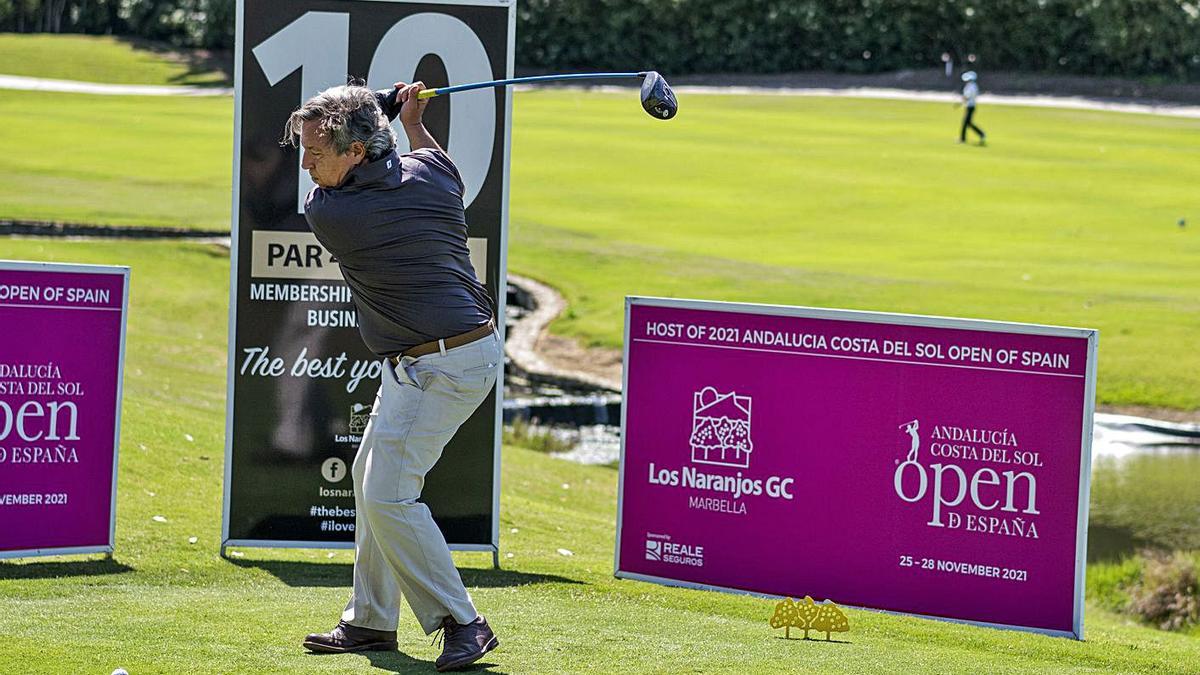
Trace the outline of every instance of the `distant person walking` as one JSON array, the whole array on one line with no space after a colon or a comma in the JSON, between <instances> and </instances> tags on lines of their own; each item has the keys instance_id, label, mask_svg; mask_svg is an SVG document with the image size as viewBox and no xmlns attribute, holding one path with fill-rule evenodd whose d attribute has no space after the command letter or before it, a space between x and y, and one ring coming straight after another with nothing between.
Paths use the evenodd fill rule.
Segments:
<instances>
[{"instance_id":1,"label":"distant person walking","mask_svg":"<svg viewBox=\"0 0 1200 675\"><path fill-rule=\"evenodd\" d=\"M960 143L965 143L968 127L978 135L980 145L984 145L986 141L986 135L983 130L974 124L972 120L976 109L976 102L979 92L977 81L977 74L973 71L968 71L962 74L962 79L965 83L962 93L962 103L965 107L965 113L960 131Z\"/></svg>"}]
</instances>

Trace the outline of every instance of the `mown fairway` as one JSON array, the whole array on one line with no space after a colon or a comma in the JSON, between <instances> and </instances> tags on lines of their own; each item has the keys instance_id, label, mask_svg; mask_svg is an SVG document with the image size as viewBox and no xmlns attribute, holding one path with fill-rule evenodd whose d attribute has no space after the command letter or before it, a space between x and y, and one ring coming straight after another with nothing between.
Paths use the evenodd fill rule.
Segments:
<instances>
[{"instance_id":1,"label":"mown fairway","mask_svg":"<svg viewBox=\"0 0 1200 675\"><path fill-rule=\"evenodd\" d=\"M613 348L620 344L625 294L656 295L919 313L1100 328L1099 398L1101 402L1200 409L1200 200L1200 120L1001 106L981 107L977 120L991 134L989 148L956 145L958 111L945 104L818 98L683 95L680 116L667 124L645 116L630 92L530 91L516 95L513 130L510 269L548 281L565 292L572 306L555 330ZM233 110L230 100L133 98L3 92L0 106L0 217L212 228L228 227Z\"/></svg>"},{"instance_id":2,"label":"mown fairway","mask_svg":"<svg viewBox=\"0 0 1200 675\"><path fill-rule=\"evenodd\" d=\"M1200 178L1200 120L998 106L981 107L976 119L989 133L990 147L957 146L958 111L946 104L776 97L683 96L677 120L662 124L640 113L633 96L536 92L519 95L513 146L512 268L564 288L573 310L556 328L594 343L619 346L627 293L905 312L1100 328L1100 402L1200 407L1200 355L1195 348L1200 324L1200 206L1195 186ZM1192 222L1184 231L1175 224L1184 215Z\"/></svg>"},{"instance_id":3,"label":"mown fairway","mask_svg":"<svg viewBox=\"0 0 1200 675\"><path fill-rule=\"evenodd\" d=\"M224 420L225 333L228 259L220 250L199 244L5 239L4 254L21 259L132 265L132 281L120 464L116 557L111 563L94 557L0 562L0 673L107 673L124 666L131 674L429 672L437 651L406 614L401 624L399 654L306 656L298 642L307 631L331 627L350 592L349 552L248 550L229 561L218 557ZM848 609L852 630L839 642L784 640L766 625L774 603L755 598L668 588L612 578L616 475L611 469L580 466L517 448L505 448L501 523L503 571L491 571L489 556L468 553L459 558L467 585L505 642L477 672L516 673L597 672L713 673L803 671L841 673L884 672L940 673L1191 672L1200 657L1200 640L1133 625L1090 604L1086 643ZM1109 585L1123 570L1093 565L1088 576Z\"/></svg>"}]
</instances>

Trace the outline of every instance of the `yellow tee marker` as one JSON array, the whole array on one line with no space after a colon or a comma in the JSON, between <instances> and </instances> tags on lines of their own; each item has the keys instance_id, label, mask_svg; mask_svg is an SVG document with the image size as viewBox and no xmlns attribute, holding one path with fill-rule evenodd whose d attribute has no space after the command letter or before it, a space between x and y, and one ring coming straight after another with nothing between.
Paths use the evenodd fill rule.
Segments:
<instances>
[{"instance_id":1,"label":"yellow tee marker","mask_svg":"<svg viewBox=\"0 0 1200 675\"><path fill-rule=\"evenodd\" d=\"M818 605L809 595L797 603L788 597L777 604L774 613L769 622L772 628L785 628L785 638L790 640L790 628L794 627L804 631L804 639L809 639L808 634L810 630L825 632L827 641L831 639L831 632L849 632L849 620L836 604L831 601Z\"/></svg>"}]
</instances>

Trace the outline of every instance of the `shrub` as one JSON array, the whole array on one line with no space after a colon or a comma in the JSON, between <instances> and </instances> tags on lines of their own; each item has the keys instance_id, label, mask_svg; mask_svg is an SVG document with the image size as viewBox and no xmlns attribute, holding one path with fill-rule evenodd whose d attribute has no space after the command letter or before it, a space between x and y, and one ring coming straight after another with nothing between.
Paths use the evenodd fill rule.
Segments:
<instances>
[{"instance_id":1,"label":"shrub","mask_svg":"<svg viewBox=\"0 0 1200 675\"><path fill-rule=\"evenodd\" d=\"M1183 552L1170 554L1158 552L1145 552L1141 578L1129 588L1126 611L1165 630L1181 630L1200 623L1200 588L1198 584L1195 557Z\"/></svg>"},{"instance_id":2,"label":"shrub","mask_svg":"<svg viewBox=\"0 0 1200 675\"><path fill-rule=\"evenodd\" d=\"M529 449L550 454L568 452L574 448L574 444L559 434L555 434L552 429L542 427L521 418L516 418L511 425L505 425L503 429L503 443L520 446Z\"/></svg>"}]
</instances>

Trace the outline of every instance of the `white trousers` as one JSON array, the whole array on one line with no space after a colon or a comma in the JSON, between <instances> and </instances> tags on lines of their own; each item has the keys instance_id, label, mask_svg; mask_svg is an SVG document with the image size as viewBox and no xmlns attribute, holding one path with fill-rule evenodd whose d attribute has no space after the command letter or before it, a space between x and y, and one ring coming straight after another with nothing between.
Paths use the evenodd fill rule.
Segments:
<instances>
[{"instance_id":1,"label":"white trousers","mask_svg":"<svg viewBox=\"0 0 1200 675\"><path fill-rule=\"evenodd\" d=\"M463 624L475 619L478 614L455 566L445 540L426 505L419 501L426 475L439 459L446 445L494 387L503 353L497 335L493 335L444 352L413 358L404 356L397 367L385 360L381 385L352 468L356 507L355 558L352 595L341 619L355 626L388 631L397 629L401 595L405 598L427 635L437 629L446 615Z\"/></svg>"}]
</instances>

